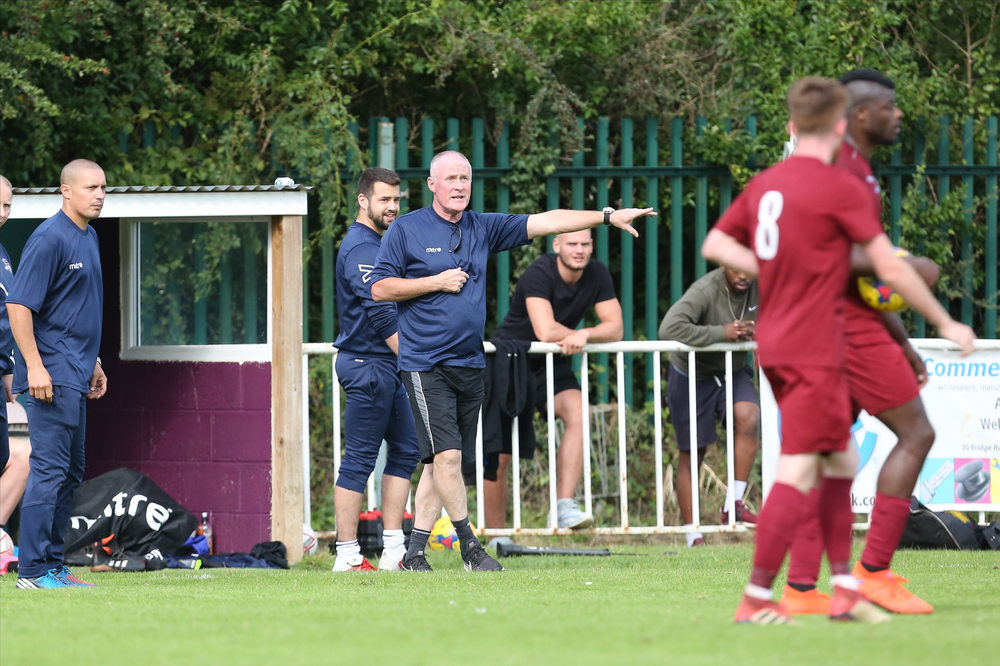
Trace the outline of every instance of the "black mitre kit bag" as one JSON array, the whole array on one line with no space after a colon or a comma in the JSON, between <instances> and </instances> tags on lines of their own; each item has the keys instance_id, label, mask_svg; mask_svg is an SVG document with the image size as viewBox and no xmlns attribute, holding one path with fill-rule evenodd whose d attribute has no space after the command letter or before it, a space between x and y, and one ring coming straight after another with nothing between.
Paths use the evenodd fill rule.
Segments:
<instances>
[{"instance_id":1,"label":"black mitre kit bag","mask_svg":"<svg viewBox=\"0 0 1000 666\"><path fill-rule=\"evenodd\" d=\"M144 556L157 550L163 553L173 553L181 547L196 528L197 519L150 479L137 471L124 467L106 473L85 482L77 488L65 541L64 555L67 563L73 565L91 565L95 542L104 542L105 546L112 544L115 553L128 553L134 556Z\"/></svg>"}]
</instances>

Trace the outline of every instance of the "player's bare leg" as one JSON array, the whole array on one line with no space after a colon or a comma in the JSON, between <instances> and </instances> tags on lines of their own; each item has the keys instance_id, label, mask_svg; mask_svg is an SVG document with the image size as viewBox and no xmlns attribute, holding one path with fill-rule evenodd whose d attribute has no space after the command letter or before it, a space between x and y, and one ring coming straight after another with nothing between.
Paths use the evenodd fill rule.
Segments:
<instances>
[{"instance_id":1,"label":"player's bare leg","mask_svg":"<svg viewBox=\"0 0 1000 666\"><path fill-rule=\"evenodd\" d=\"M335 508L337 523L336 557L333 567L333 572L338 573L354 571L370 571L375 568L362 553L357 537L357 530L363 499L363 494L337 485L334 492Z\"/></svg>"},{"instance_id":2,"label":"player's bare leg","mask_svg":"<svg viewBox=\"0 0 1000 666\"><path fill-rule=\"evenodd\" d=\"M438 517L440 517L443 506L435 487L435 470L433 462L424 465L414 498L415 515L414 520L414 528L425 530L429 533Z\"/></svg>"},{"instance_id":3,"label":"player's bare leg","mask_svg":"<svg viewBox=\"0 0 1000 666\"><path fill-rule=\"evenodd\" d=\"M364 494L337 486L334 491L334 495L337 531L337 541L351 541L357 539L357 530Z\"/></svg>"},{"instance_id":4,"label":"player's bare leg","mask_svg":"<svg viewBox=\"0 0 1000 666\"><path fill-rule=\"evenodd\" d=\"M897 613L918 614L933 612L933 606L920 598L904 587L906 580L890 571L891 560L909 515L910 497L935 436L921 401L918 397L900 406L878 414L878 418L896 434L898 441L882 466L878 479L876 496L871 516L871 528L867 535L864 551L853 572L854 576L862 581L861 592L870 600L882 607Z\"/></svg>"},{"instance_id":5,"label":"player's bare leg","mask_svg":"<svg viewBox=\"0 0 1000 666\"><path fill-rule=\"evenodd\" d=\"M502 571L503 567L486 553L473 531L469 520L466 490L462 473L462 451L458 449L449 449L434 454L434 487L448 513L460 542L462 556L466 569L472 571Z\"/></svg>"},{"instance_id":6,"label":"player's bare leg","mask_svg":"<svg viewBox=\"0 0 1000 666\"><path fill-rule=\"evenodd\" d=\"M402 529L404 511L410 488L410 479L403 478L384 473L382 480L382 516L385 529Z\"/></svg>"},{"instance_id":7,"label":"player's bare leg","mask_svg":"<svg viewBox=\"0 0 1000 666\"><path fill-rule=\"evenodd\" d=\"M461 469L462 453L461 449L450 449L434 454L434 461L433 481L436 492L453 523L467 518L468 514L467 496Z\"/></svg>"},{"instance_id":8,"label":"player's bare leg","mask_svg":"<svg viewBox=\"0 0 1000 666\"><path fill-rule=\"evenodd\" d=\"M424 556L427 541L433 528L434 523L441 514L442 504L435 488L434 478L435 472L433 463L425 463L423 467L414 498L414 527L407 552L400 564L401 569L413 571L432 571Z\"/></svg>"},{"instance_id":9,"label":"player's bare leg","mask_svg":"<svg viewBox=\"0 0 1000 666\"><path fill-rule=\"evenodd\" d=\"M406 552L405 537L403 530L403 518L410 487L410 479L383 473L381 489L383 529L383 549L379 562L379 568L383 570L398 570L398 564L404 557Z\"/></svg>"}]
</instances>

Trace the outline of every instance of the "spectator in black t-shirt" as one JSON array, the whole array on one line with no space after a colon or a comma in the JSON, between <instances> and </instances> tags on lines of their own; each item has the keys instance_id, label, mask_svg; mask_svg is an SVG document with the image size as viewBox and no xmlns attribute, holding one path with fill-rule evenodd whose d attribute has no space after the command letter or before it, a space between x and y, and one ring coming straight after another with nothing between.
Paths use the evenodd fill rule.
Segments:
<instances>
[{"instance_id":1,"label":"spectator in black t-shirt","mask_svg":"<svg viewBox=\"0 0 1000 666\"><path fill-rule=\"evenodd\" d=\"M568 355L579 353L587 343L622 340L624 330L621 306L616 296L610 272L603 263L592 259L593 245L590 229L557 235L553 241L553 253L544 255L531 264L519 279L509 311L494 333L493 338L558 343L564 355L554 358L554 413L563 422L565 429L557 454L557 523L559 528L580 529L593 525L593 517L580 509L574 497L583 469L582 393ZM510 442L506 441L498 460L497 481L487 481L485 487L485 527L496 528L505 527L507 500L506 473L510 463ZM534 378L538 409L544 409L546 398L545 355L529 356ZM594 327L576 328L592 306L600 322Z\"/></svg>"}]
</instances>

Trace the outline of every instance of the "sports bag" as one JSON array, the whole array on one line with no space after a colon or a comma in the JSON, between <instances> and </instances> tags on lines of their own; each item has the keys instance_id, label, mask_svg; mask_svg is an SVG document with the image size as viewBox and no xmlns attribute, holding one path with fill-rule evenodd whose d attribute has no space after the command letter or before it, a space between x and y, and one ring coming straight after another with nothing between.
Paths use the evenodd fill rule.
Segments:
<instances>
[{"instance_id":1,"label":"sports bag","mask_svg":"<svg viewBox=\"0 0 1000 666\"><path fill-rule=\"evenodd\" d=\"M149 478L134 469L121 467L84 482L77 488L70 516L70 524L65 537L65 556L67 563L81 565L92 563L95 542L104 542L105 549L112 558L124 559L124 555L144 561L150 552L173 553L181 547L197 526L197 519Z\"/></svg>"},{"instance_id":2,"label":"sports bag","mask_svg":"<svg viewBox=\"0 0 1000 666\"><path fill-rule=\"evenodd\" d=\"M899 543L899 548L934 548L972 550L982 549L974 526L950 512L934 512L918 501L916 497L911 497L910 514Z\"/></svg>"}]
</instances>

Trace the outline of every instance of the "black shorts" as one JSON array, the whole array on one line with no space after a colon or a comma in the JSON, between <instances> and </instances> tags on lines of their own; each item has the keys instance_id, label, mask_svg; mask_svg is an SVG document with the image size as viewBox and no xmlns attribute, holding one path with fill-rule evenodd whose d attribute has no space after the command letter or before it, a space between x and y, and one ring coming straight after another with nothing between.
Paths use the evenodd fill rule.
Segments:
<instances>
[{"instance_id":1,"label":"black shorts","mask_svg":"<svg viewBox=\"0 0 1000 666\"><path fill-rule=\"evenodd\" d=\"M483 369L442 365L438 365L427 371L400 371L401 376L407 391L419 441L421 462L432 463L436 453L447 450L462 450L464 460L475 460L475 450L479 413L482 406L485 390Z\"/></svg>"},{"instance_id":2,"label":"black shorts","mask_svg":"<svg viewBox=\"0 0 1000 666\"><path fill-rule=\"evenodd\" d=\"M557 395L566 390L581 390L580 384L572 366L572 357L557 354L553 354L553 396ZM530 368L533 374L535 393L535 408L547 419L546 404L546 370L545 355L530 355L529 360ZM512 419L501 415L502 448L500 452L508 455L512 453ZM522 447L521 458L533 458L533 446L530 455ZM495 480L495 467L487 463L487 469L493 469L493 476L488 476L491 480Z\"/></svg>"},{"instance_id":3,"label":"black shorts","mask_svg":"<svg viewBox=\"0 0 1000 666\"><path fill-rule=\"evenodd\" d=\"M553 396L563 391L572 389L581 390L580 384L572 366L572 357L553 353ZM533 355L529 357L535 384L535 400L536 406L541 412L546 404L546 370L545 355Z\"/></svg>"},{"instance_id":4,"label":"black shorts","mask_svg":"<svg viewBox=\"0 0 1000 666\"><path fill-rule=\"evenodd\" d=\"M725 377L707 377L696 381L698 448L702 449L718 440L715 420L717 416L725 425L726 405ZM679 450L690 451L690 430L688 377L671 363L668 372L667 400ZM759 403L753 380L753 370L747 366L733 369L733 403L746 402Z\"/></svg>"}]
</instances>

